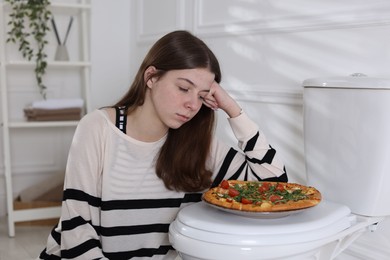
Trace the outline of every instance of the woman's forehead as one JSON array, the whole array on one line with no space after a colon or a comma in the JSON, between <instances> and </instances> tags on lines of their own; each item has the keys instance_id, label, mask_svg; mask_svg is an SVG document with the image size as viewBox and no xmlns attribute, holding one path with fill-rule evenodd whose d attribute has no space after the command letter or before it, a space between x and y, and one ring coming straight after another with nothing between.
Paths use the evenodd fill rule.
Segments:
<instances>
[{"instance_id":1,"label":"woman's forehead","mask_svg":"<svg viewBox=\"0 0 390 260\"><path fill-rule=\"evenodd\" d=\"M194 69L174 70L170 71L170 76L171 76L175 79L182 81L184 81L191 85L195 87L203 87L207 86L209 87L214 81L214 79L215 75L207 69L202 68L200 69L196 68L198 69Z\"/></svg>"}]
</instances>

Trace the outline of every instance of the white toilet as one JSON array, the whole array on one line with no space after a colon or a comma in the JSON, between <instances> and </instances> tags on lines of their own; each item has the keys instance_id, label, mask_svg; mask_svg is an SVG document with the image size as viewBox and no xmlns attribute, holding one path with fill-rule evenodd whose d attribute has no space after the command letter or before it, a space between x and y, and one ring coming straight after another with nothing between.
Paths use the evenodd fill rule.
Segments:
<instances>
[{"instance_id":1,"label":"white toilet","mask_svg":"<svg viewBox=\"0 0 390 260\"><path fill-rule=\"evenodd\" d=\"M326 260L333 259L365 231L375 229L377 223L390 215L390 189L385 188L390 181L390 120L390 80L356 76L345 77L308 79L304 81L304 129L306 169L308 184L319 189L323 196L323 200L318 206L286 215L236 215L211 207L204 202L196 203L181 210L176 219L170 226L169 235L170 241L183 260L208 259L240 260L253 259L291 259L302 260L307 259Z\"/></svg>"}]
</instances>

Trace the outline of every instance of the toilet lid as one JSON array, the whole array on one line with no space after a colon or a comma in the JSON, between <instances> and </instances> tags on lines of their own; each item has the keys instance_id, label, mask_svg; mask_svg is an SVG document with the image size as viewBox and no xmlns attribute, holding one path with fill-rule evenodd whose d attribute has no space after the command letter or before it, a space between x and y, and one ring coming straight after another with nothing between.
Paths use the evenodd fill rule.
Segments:
<instances>
[{"instance_id":1,"label":"toilet lid","mask_svg":"<svg viewBox=\"0 0 390 260\"><path fill-rule=\"evenodd\" d=\"M334 235L343 230L351 226L352 218L350 210L347 206L323 200L320 204L316 206L285 217L273 219L259 219L236 215L211 207L204 202L195 203L182 209L170 227L177 233L187 237L207 242L231 245L275 245L297 243L311 241Z\"/></svg>"},{"instance_id":2,"label":"toilet lid","mask_svg":"<svg viewBox=\"0 0 390 260\"><path fill-rule=\"evenodd\" d=\"M368 77L363 74L357 73L350 76L340 77L311 78L303 81L303 87L308 88L338 88L359 89L390 89L390 79L386 78L382 78Z\"/></svg>"}]
</instances>

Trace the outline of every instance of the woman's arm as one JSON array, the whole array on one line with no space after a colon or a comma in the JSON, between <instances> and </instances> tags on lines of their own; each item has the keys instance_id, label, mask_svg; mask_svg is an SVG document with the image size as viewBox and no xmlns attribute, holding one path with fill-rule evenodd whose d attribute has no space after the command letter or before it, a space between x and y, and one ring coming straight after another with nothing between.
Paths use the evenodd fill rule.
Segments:
<instances>
[{"instance_id":1,"label":"woman's arm","mask_svg":"<svg viewBox=\"0 0 390 260\"><path fill-rule=\"evenodd\" d=\"M216 176L215 181L217 185L223 179L264 180L281 181L286 182L288 180L284 165L278 157L275 149L270 146L264 134L260 131L258 127L241 109L237 103L218 83L214 82L208 94L205 98L205 104L213 109L219 108L225 111L229 116L228 121L238 142L238 147L241 151L231 148L220 142L214 140L211 156L214 159L213 164Z\"/></svg>"},{"instance_id":2,"label":"woman's arm","mask_svg":"<svg viewBox=\"0 0 390 260\"><path fill-rule=\"evenodd\" d=\"M276 150L271 147L262 132L258 130L257 126L244 112L241 115L235 118L228 119L238 143L238 149L231 147L216 139L213 142L211 152L211 167L214 173L214 181L213 185L217 185L224 179L256 180L260 181L263 180L287 182L288 179L283 162L280 160Z\"/></svg>"},{"instance_id":3,"label":"woman's arm","mask_svg":"<svg viewBox=\"0 0 390 260\"><path fill-rule=\"evenodd\" d=\"M64 195L59 226L52 231L45 253L47 256L54 255L58 255L58 249L60 249L61 258L72 259L106 259L102 253L99 234L100 222L99 216L101 197L101 176L103 164L105 128L104 127L105 119L98 111L94 111L83 118L76 129L70 149L67 162L64 186Z\"/></svg>"},{"instance_id":4,"label":"woman's arm","mask_svg":"<svg viewBox=\"0 0 390 260\"><path fill-rule=\"evenodd\" d=\"M62 225L61 253L63 257L68 256L72 258L94 259L103 257L98 230L100 223L101 183L101 176L103 164L105 128L103 126L106 120L96 111L86 116L85 116L79 125L75 133L69 153L66 171L64 187L64 196L61 215Z\"/></svg>"}]
</instances>

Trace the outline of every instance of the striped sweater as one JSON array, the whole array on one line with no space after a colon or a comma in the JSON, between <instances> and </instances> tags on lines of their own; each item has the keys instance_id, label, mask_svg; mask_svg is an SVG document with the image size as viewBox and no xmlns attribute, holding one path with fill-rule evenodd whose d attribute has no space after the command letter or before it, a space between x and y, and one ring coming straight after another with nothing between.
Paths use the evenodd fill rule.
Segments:
<instances>
[{"instance_id":1,"label":"striped sweater","mask_svg":"<svg viewBox=\"0 0 390 260\"><path fill-rule=\"evenodd\" d=\"M200 201L201 193L187 193L168 190L156 175L153 162L166 137L156 142L147 143L136 140L120 131L110 120L104 110L96 110L83 117L76 130L69 153L64 184L64 195L60 220L49 236L46 247L37 259L112 259L116 260L127 259L175 259L177 254L170 244L168 238L169 225L175 218L179 210L189 204ZM228 119L238 143L240 152L215 139L212 144L212 149L206 165L214 174L214 183L218 184L222 179L235 179L287 181L283 163L276 157L276 152L268 143L256 124L244 113L237 117Z\"/></svg>"}]
</instances>

